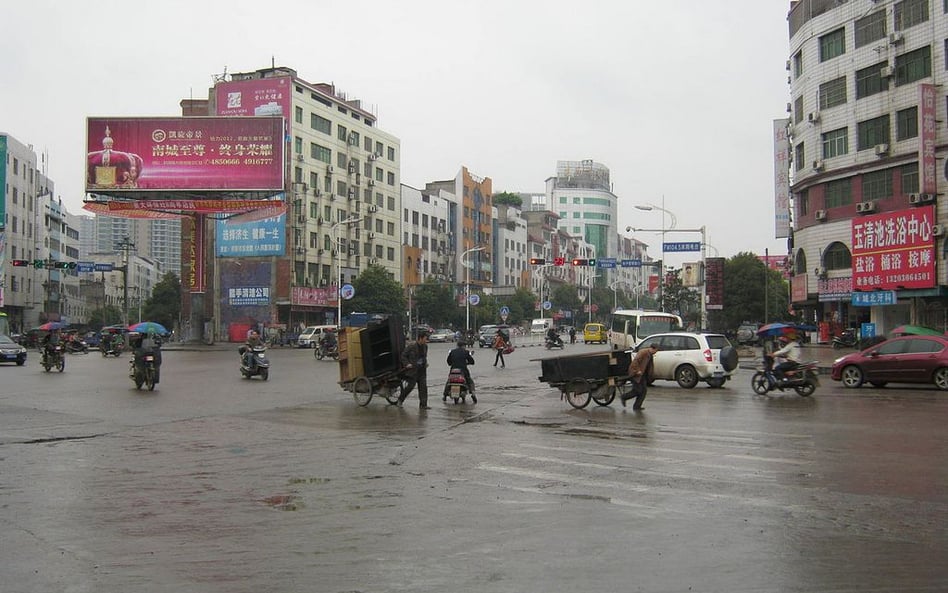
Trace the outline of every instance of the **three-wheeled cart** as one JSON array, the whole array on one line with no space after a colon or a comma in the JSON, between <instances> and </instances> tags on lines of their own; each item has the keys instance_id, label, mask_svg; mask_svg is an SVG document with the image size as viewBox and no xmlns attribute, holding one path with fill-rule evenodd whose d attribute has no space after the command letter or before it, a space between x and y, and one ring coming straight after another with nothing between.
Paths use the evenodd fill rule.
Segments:
<instances>
[{"instance_id":1,"label":"three-wheeled cart","mask_svg":"<svg viewBox=\"0 0 948 593\"><path fill-rule=\"evenodd\" d=\"M620 350L553 357L540 359L542 375L537 379L561 390L561 399L565 399L573 407L579 409L585 408L592 400L602 406L610 405L619 391L625 388L630 379L627 373L632 353Z\"/></svg>"},{"instance_id":2,"label":"three-wheeled cart","mask_svg":"<svg viewBox=\"0 0 948 593\"><path fill-rule=\"evenodd\" d=\"M397 403L402 391L402 370L400 362L400 353L404 346L404 336L399 323L394 319L388 318L371 323L364 328L350 327L341 328L338 337L338 346L340 377L339 383L342 388L351 393L359 406L367 406L374 395L380 395L392 404Z\"/></svg>"}]
</instances>

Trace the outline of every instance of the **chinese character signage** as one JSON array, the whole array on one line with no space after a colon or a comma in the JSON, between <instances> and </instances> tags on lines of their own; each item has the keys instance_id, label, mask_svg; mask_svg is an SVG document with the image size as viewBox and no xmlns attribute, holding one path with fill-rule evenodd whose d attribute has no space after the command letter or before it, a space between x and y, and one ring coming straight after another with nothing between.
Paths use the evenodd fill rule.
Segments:
<instances>
[{"instance_id":1,"label":"chinese character signage","mask_svg":"<svg viewBox=\"0 0 948 593\"><path fill-rule=\"evenodd\" d=\"M701 252L701 242L667 242L663 244L663 253L684 252Z\"/></svg>"},{"instance_id":2,"label":"chinese character signage","mask_svg":"<svg viewBox=\"0 0 948 593\"><path fill-rule=\"evenodd\" d=\"M233 287L228 289L228 303L233 306L238 305L262 305L269 304L270 300L270 288L265 286L257 286L255 287Z\"/></svg>"},{"instance_id":3,"label":"chinese character signage","mask_svg":"<svg viewBox=\"0 0 948 593\"><path fill-rule=\"evenodd\" d=\"M337 306L337 290L333 288L297 287L291 287L291 301L292 305L324 306Z\"/></svg>"},{"instance_id":4,"label":"chinese character signage","mask_svg":"<svg viewBox=\"0 0 948 593\"><path fill-rule=\"evenodd\" d=\"M237 222L233 219L216 221L216 256L221 257L238 257L281 256L285 255L285 240L286 214L280 216L247 222Z\"/></svg>"},{"instance_id":5,"label":"chinese character signage","mask_svg":"<svg viewBox=\"0 0 948 593\"><path fill-rule=\"evenodd\" d=\"M784 238L789 237L789 226L790 222L789 203L790 173L790 141L788 133L789 118L773 120L774 156L774 180L775 202L775 238Z\"/></svg>"},{"instance_id":6,"label":"chinese character signage","mask_svg":"<svg viewBox=\"0 0 948 593\"><path fill-rule=\"evenodd\" d=\"M895 291L872 291L870 292L856 292L852 293L851 304L854 306L870 306L895 305L897 300Z\"/></svg>"},{"instance_id":7,"label":"chinese character signage","mask_svg":"<svg viewBox=\"0 0 948 593\"><path fill-rule=\"evenodd\" d=\"M936 278L933 228L935 223L933 205L861 217L852 221L852 289L862 291L879 289L884 290L931 288L935 286Z\"/></svg>"},{"instance_id":8,"label":"chinese character signage","mask_svg":"<svg viewBox=\"0 0 948 593\"><path fill-rule=\"evenodd\" d=\"M936 155L936 131L937 127L936 116L936 97L935 86L931 84L919 84L919 137L920 189L922 193L933 194L937 193Z\"/></svg>"},{"instance_id":9,"label":"chinese character signage","mask_svg":"<svg viewBox=\"0 0 948 593\"><path fill-rule=\"evenodd\" d=\"M237 118L215 117L186 117L122 118L87 118L87 170L86 190L91 193L184 190L243 190L280 191L283 186L284 164L283 117L259 117Z\"/></svg>"},{"instance_id":10,"label":"chinese character signage","mask_svg":"<svg viewBox=\"0 0 948 593\"><path fill-rule=\"evenodd\" d=\"M850 300L852 293L852 277L838 277L836 278L820 278L817 285L818 289L818 300L821 302Z\"/></svg>"},{"instance_id":11,"label":"chinese character signage","mask_svg":"<svg viewBox=\"0 0 948 593\"><path fill-rule=\"evenodd\" d=\"M269 78L222 82L216 85L214 89L218 116L255 116L276 115L289 118L290 112L290 102L292 95L292 79L288 76Z\"/></svg>"}]
</instances>

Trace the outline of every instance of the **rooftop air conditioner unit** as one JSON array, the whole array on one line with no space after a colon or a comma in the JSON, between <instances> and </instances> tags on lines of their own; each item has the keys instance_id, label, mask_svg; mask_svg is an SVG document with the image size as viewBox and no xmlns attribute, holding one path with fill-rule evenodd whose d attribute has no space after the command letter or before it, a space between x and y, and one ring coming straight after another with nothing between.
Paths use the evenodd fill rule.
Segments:
<instances>
[{"instance_id":1,"label":"rooftop air conditioner unit","mask_svg":"<svg viewBox=\"0 0 948 593\"><path fill-rule=\"evenodd\" d=\"M375 185L375 184L374 180L369 179L367 183L367 186L370 187L374 187Z\"/></svg>"},{"instance_id":2,"label":"rooftop air conditioner unit","mask_svg":"<svg viewBox=\"0 0 948 593\"><path fill-rule=\"evenodd\" d=\"M374 240L376 235L375 232L369 232L367 238L369 241Z\"/></svg>"},{"instance_id":3,"label":"rooftop air conditioner unit","mask_svg":"<svg viewBox=\"0 0 948 593\"><path fill-rule=\"evenodd\" d=\"M883 78L889 78L893 76L895 72L894 67L890 65L885 65L880 70L880 76Z\"/></svg>"},{"instance_id":4,"label":"rooftop air conditioner unit","mask_svg":"<svg viewBox=\"0 0 948 593\"><path fill-rule=\"evenodd\" d=\"M298 162L302 162L304 161L304 157L303 154L298 154L297 153L296 158Z\"/></svg>"},{"instance_id":5,"label":"rooftop air conditioner unit","mask_svg":"<svg viewBox=\"0 0 948 593\"><path fill-rule=\"evenodd\" d=\"M330 194L329 197L329 201L335 201L335 196L332 194Z\"/></svg>"},{"instance_id":6,"label":"rooftop air conditioner unit","mask_svg":"<svg viewBox=\"0 0 948 593\"><path fill-rule=\"evenodd\" d=\"M788 71L792 70L791 69L791 60L788 59L786 62L785 69Z\"/></svg>"},{"instance_id":7,"label":"rooftop air conditioner unit","mask_svg":"<svg viewBox=\"0 0 948 593\"><path fill-rule=\"evenodd\" d=\"M818 221L825 221L827 217L827 213L826 210L817 210L815 213L815 219Z\"/></svg>"},{"instance_id":8,"label":"rooftop air conditioner unit","mask_svg":"<svg viewBox=\"0 0 948 593\"><path fill-rule=\"evenodd\" d=\"M370 213L376 213L378 209L376 205L369 205L367 208L367 212Z\"/></svg>"},{"instance_id":9,"label":"rooftop air conditioner unit","mask_svg":"<svg viewBox=\"0 0 948 593\"><path fill-rule=\"evenodd\" d=\"M899 44L904 41L904 34L900 31L895 31L889 34L889 43L893 45Z\"/></svg>"},{"instance_id":10,"label":"rooftop air conditioner unit","mask_svg":"<svg viewBox=\"0 0 948 593\"><path fill-rule=\"evenodd\" d=\"M323 217L318 217L316 220L316 224L319 225L323 224Z\"/></svg>"},{"instance_id":11,"label":"rooftop air conditioner unit","mask_svg":"<svg viewBox=\"0 0 948 593\"><path fill-rule=\"evenodd\" d=\"M815 171L820 171L824 170L824 164L823 160L814 160L812 164L812 169Z\"/></svg>"},{"instance_id":12,"label":"rooftop air conditioner unit","mask_svg":"<svg viewBox=\"0 0 948 593\"><path fill-rule=\"evenodd\" d=\"M356 173L356 166L354 162L350 162L348 167L348 171L351 175L352 174Z\"/></svg>"},{"instance_id":13,"label":"rooftop air conditioner unit","mask_svg":"<svg viewBox=\"0 0 948 593\"><path fill-rule=\"evenodd\" d=\"M321 279L320 277L319 284L321 286L325 286L329 283L328 282L327 278L323 277Z\"/></svg>"},{"instance_id":14,"label":"rooftop air conditioner unit","mask_svg":"<svg viewBox=\"0 0 948 593\"><path fill-rule=\"evenodd\" d=\"M874 151L877 156L883 156L889 153L889 143L881 143L874 146Z\"/></svg>"},{"instance_id":15,"label":"rooftop air conditioner unit","mask_svg":"<svg viewBox=\"0 0 948 593\"><path fill-rule=\"evenodd\" d=\"M816 111L814 112L810 112L807 117L808 121L812 123L814 123L820 121L820 112Z\"/></svg>"},{"instance_id":16,"label":"rooftop air conditioner unit","mask_svg":"<svg viewBox=\"0 0 948 593\"><path fill-rule=\"evenodd\" d=\"M909 203L912 205L922 205L931 203L936 200L936 194L917 193L913 193L909 195Z\"/></svg>"},{"instance_id":17,"label":"rooftop air conditioner unit","mask_svg":"<svg viewBox=\"0 0 948 593\"><path fill-rule=\"evenodd\" d=\"M946 233L945 232L946 228L939 224L937 224L932 227L932 235L938 237L936 236L941 236Z\"/></svg>"},{"instance_id":18,"label":"rooftop air conditioner unit","mask_svg":"<svg viewBox=\"0 0 948 593\"><path fill-rule=\"evenodd\" d=\"M316 197L320 197L322 194L321 190L317 188L314 188L314 196Z\"/></svg>"},{"instance_id":19,"label":"rooftop air conditioner unit","mask_svg":"<svg viewBox=\"0 0 948 593\"><path fill-rule=\"evenodd\" d=\"M788 102L786 106L786 112L788 113L792 113L792 103Z\"/></svg>"},{"instance_id":20,"label":"rooftop air conditioner unit","mask_svg":"<svg viewBox=\"0 0 948 593\"><path fill-rule=\"evenodd\" d=\"M299 215L298 218L298 222L301 224L305 224L306 222L306 216L304 215Z\"/></svg>"},{"instance_id":21,"label":"rooftop air conditioner unit","mask_svg":"<svg viewBox=\"0 0 948 593\"><path fill-rule=\"evenodd\" d=\"M347 198L350 200L354 198L355 196L355 189L350 187L348 190L347 194Z\"/></svg>"},{"instance_id":22,"label":"rooftop air conditioner unit","mask_svg":"<svg viewBox=\"0 0 948 593\"><path fill-rule=\"evenodd\" d=\"M818 277L819 278L825 278L827 274L826 268L821 266L819 266L814 269L814 275Z\"/></svg>"},{"instance_id":23,"label":"rooftop air conditioner unit","mask_svg":"<svg viewBox=\"0 0 948 593\"><path fill-rule=\"evenodd\" d=\"M377 155L374 153L370 153L368 156L368 160L370 161L374 161L377 159Z\"/></svg>"},{"instance_id":24,"label":"rooftop air conditioner unit","mask_svg":"<svg viewBox=\"0 0 948 593\"><path fill-rule=\"evenodd\" d=\"M370 265L371 264L378 264L378 258L374 258L374 257L369 260Z\"/></svg>"},{"instance_id":25,"label":"rooftop air conditioner unit","mask_svg":"<svg viewBox=\"0 0 948 593\"><path fill-rule=\"evenodd\" d=\"M920 203L922 194L916 193L913 193L909 194L909 203L913 205L916 205Z\"/></svg>"},{"instance_id":26,"label":"rooftop air conditioner unit","mask_svg":"<svg viewBox=\"0 0 948 593\"><path fill-rule=\"evenodd\" d=\"M332 165L328 165L327 168L327 174L331 174L334 173L334 168Z\"/></svg>"},{"instance_id":27,"label":"rooftop air conditioner unit","mask_svg":"<svg viewBox=\"0 0 948 593\"><path fill-rule=\"evenodd\" d=\"M318 249L317 255L323 255L324 253L324 249Z\"/></svg>"},{"instance_id":28,"label":"rooftop air conditioner unit","mask_svg":"<svg viewBox=\"0 0 948 593\"><path fill-rule=\"evenodd\" d=\"M875 212L876 208L876 205L874 201L865 201L857 203L856 208L858 213L863 213L863 214Z\"/></svg>"}]
</instances>

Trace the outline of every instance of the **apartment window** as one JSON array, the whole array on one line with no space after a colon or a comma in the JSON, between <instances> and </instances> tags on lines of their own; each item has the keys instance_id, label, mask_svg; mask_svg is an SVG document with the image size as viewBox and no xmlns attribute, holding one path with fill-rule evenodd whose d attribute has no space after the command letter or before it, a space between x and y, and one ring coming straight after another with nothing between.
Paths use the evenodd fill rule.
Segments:
<instances>
[{"instance_id":1,"label":"apartment window","mask_svg":"<svg viewBox=\"0 0 948 593\"><path fill-rule=\"evenodd\" d=\"M375 144L375 154L379 155L380 158L383 153L383 143L377 141Z\"/></svg>"},{"instance_id":2,"label":"apartment window","mask_svg":"<svg viewBox=\"0 0 948 593\"><path fill-rule=\"evenodd\" d=\"M387 159L394 162L395 160L395 151L394 147L388 147L387 154Z\"/></svg>"},{"instance_id":3,"label":"apartment window","mask_svg":"<svg viewBox=\"0 0 948 593\"><path fill-rule=\"evenodd\" d=\"M795 198L798 209L798 214L801 216L806 216L809 212L810 208L809 203L809 199L808 190L803 190L796 194Z\"/></svg>"},{"instance_id":4,"label":"apartment window","mask_svg":"<svg viewBox=\"0 0 948 593\"><path fill-rule=\"evenodd\" d=\"M343 169L344 173L347 166L348 159L345 153L341 152L337 152L337 166Z\"/></svg>"},{"instance_id":5,"label":"apartment window","mask_svg":"<svg viewBox=\"0 0 948 593\"><path fill-rule=\"evenodd\" d=\"M794 111L793 115L794 123L800 123L803 121L804 109L803 100L803 96L801 95L794 101L794 105L793 107Z\"/></svg>"},{"instance_id":6,"label":"apartment window","mask_svg":"<svg viewBox=\"0 0 948 593\"><path fill-rule=\"evenodd\" d=\"M848 128L841 128L839 129L830 131L822 134L822 155L823 159L848 154Z\"/></svg>"},{"instance_id":7,"label":"apartment window","mask_svg":"<svg viewBox=\"0 0 948 593\"><path fill-rule=\"evenodd\" d=\"M886 14L885 10L879 10L874 13L860 19L855 22L854 35L854 47L858 48L877 40L886 38Z\"/></svg>"},{"instance_id":8,"label":"apartment window","mask_svg":"<svg viewBox=\"0 0 948 593\"><path fill-rule=\"evenodd\" d=\"M827 247L823 254L823 264L829 270L847 270L852 267L851 258L851 252L843 243L835 242Z\"/></svg>"},{"instance_id":9,"label":"apartment window","mask_svg":"<svg viewBox=\"0 0 948 593\"><path fill-rule=\"evenodd\" d=\"M295 108L295 119L296 123L298 123L302 124L303 118L303 111L302 107L298 106L296 107Z\"/></svg>"},{"instance_id":10,"label":"apartment window","mask_svg":"<svg viewBox=\"0 0 948 593\"><path fill-rule=\"evenodd\" d=\"M799 77L803 72L802 50L793 55L793 73L795 78ZM945 1L948 2L948 0Z\"/></svg>"},{"instance_id":11,"label":"apartment window","mask_svg":"<svg viewBox=\"0 0 948 593\"><path fill-rule=\"evenodd\" d=\"M919 182L918 163L911 163L900 167L901 185L901 194L919 193Z\"/></svg>"},{"instance_id":12,"label":"apartment window","mask_svg":"<svg viewBox=\"0 0 948 593\"><path fill-rule=\"evenodd\" d=\"M840 28L819 38L819 44L820 62L824 62L835 57L845 54L845 28Z\"/></svg>"},{"instance_id":13,"label":"apartment window","mask_svg":"<svg viewBox=\"0 0 948 593\"><path fill-rule=\"evenodd\" d=\"M879 144L888 144L890 140L890 122L888 114L858 123L857 132L857 150L863 150L870 149Z\"/></svg>"},{"instance_id":14,"label":"apartment window","mask_svg":"<svg viewBox=\"0 0 948 593\"><path fill-rule=\"evenodd\" d=\"M337 180L336 183L337 187L336 188L336 195L343 196L347 196L347 186L346 182L341 180Z\"/></svg>"},{"instance_id":15,"label":"apartment window","mask_svg":"<svg viewBox=\"0 0 948 593\"><path fill-rule=\"evenodd\" d=\"M315 190L318 186L318 177L316 173L317 172L310 172L310 178L309 185Z\"/></svg>"},{"instance_id":16,"label":"apartment window","mask_svg":"<svg viewBox=\"0 0 948 593\"><path fill-rule=\"evenodd\" d=\"M327 135L331 135L331 121L328 119L315 114L311 114L311 128Z\"/></svg>"},{"instance_id":17,"label":"apartment window","mask_svg":"<svg viewBox=\"0 0 948 593\"><path fill-rule=\"evenodd\" d=\"M364 136L364 150L368 152L371 152L373 142L371 138L367 136Z\"/></svg>"},{"instance_id":18,"label":"apartment window","mask_svg":"<svg viewBox=\"0 0 948 593\"><path fill-rule=\"evenodd\" d=\"M346 127L341 125L337 125L337 138L342 141L346 143L348 136L348 131Z\"/></svg>"},{"instance_id":19,"label":"apartment window","mask_svg":"<svg viewBox=\"0 0 948 593\"><path fill-rule=\"evenodd\" d=\"M800 171L804 168L805 162L805 155L804 142L799 142L794 148L794 165L795 163L794 171Z\"/></svg>"},{"instance_id":20,"label":"apartment window","mask_svg":"<svg viewBox=\"0 0 948 593\"><path fill-rule=\"evenodd\" d=\"M904 85L931 76L931 46L925 46L917 50L900 55L896 57L895 76L895 81L897 86Z\"/></svg>"},{"instance_id":21,"label":"apartment window","mask_svg":"<svg viewBox=\"0 0 948 593\"><path fill-rule=\"evenodd\" d=\"M395 186L395 176L393 172L388 172L387 175L387 184L391 186Z\"/></svg>"},{"instance_id":22,"label":"apartment window","mask_svg":"<svg viewBox=\"0 0 948 593\"><path fill-rule=\"evenodd\" d=\"M869 67L856 71L856 100L864 98L878 93L888 89L887 81L882 76L882 68L889 64L886 62L880 62Z\"/></svg>"},{"instance_id":23,"label":"apartment window","mask_svg":"<svg viewBox=\"0 0 948 593\"><path fill-rule=\"evenodd\" d=\"M876 200L892 197L892 174L891 170L881 170L867 173L862 176L862 196L863 200Z\"/></svg>"},{"instance_id":24,"label":"apartment window","mask_svg":"<svg viewBox=\"0 0 948 593\"><path fill-rule=\"evenodd\" d=\"M903 31L913 26L929 20L929 9L928 0L904 0L895 4L894 9L894 20L895 30L899 31Z\"/></svg>"},{"instance_id":25,"label":"apartment window","mask_svg":"<svg viewBox=\"0 0 948 593\"><path fill-rule=\"evenodd\" d=\"M359 146L360 142L360 133L353 131L349 135L347 140L350 145L355 146Z\"/></svg>"},{"instance_id":26,"label":"apartment window","mask_svg":"<svg viewBox=\"0 0 948 593\"><path fill-rule=\"evenodd\" d=\"M847 99L846 94L846 78L844 76L822 84L819 86L819 109L824 109L846 103Z\"/></svg>"},{"instance_id":27,"label":"apartment window","mask_svg":"<svg viewBox=\"0 0 948 593\"><path fill-rule=\"evenodd\" d=\"M303 154L303 141L301 137L294 137L294 154Z\"/></svg>"},{"instance_id":28,"label":"apartment window","mask_svg":"<svg viewBox=\"0 0 948 593\"><path fill-rule=\"evenodd\" d=\"M322 146L315 143L311 143L311 156L312 158L323 162L327 164L331 164L331 156L332 152L331 149Z\"/></svg>"},{"instance_id":29,"label":"apartment window","mask_svg":"<svg viewBox=\"0 0 948 593\"><path fill-rule=\"evenodd\" d=\"M375 180L380 182L382 181L384 177L383 178L384 171L380 168L376 168L375 173Z\"/></svg>"},{"instance_id":30,"label":"apartment window","mask_svg":"<svg viewBox=\"0 0 948 593\"><path fill-rule=\"evenodd\" d=\"M916 137L918 136L918 108L916 106L896 112L896 140L903 140Z\"/></svg>"},{"instance_id":31,"label":"apartment window","mask_svg":"<svg viewBox=\"0 0 948 593\"><path fill-rule=\"evenodd\" d=\"M851 179L850 178L828 182L825 187L824 206L827 209L848 205L852 203Z\"/></svg>"}]
</instances>

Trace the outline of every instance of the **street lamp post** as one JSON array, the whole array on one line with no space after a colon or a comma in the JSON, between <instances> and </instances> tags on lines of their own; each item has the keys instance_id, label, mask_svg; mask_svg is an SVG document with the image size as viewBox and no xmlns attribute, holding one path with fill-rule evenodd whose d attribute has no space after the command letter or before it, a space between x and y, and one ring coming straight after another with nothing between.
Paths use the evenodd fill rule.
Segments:
<instances>
[{"instance_id":1,"label":"street lamp post","mask_svg":"<svg viewBox=\"0 0 948 593\"><path fill-rule=\"evenodd\" d=\"M465 270L465 295L466 317L465 336L470 332L470 288L469 271L470 269L465 260L467 255L474 252L486 250L485 246L480 246L463 251L461 255L461 263Z\"/></svg>"},{"instance_id":2,"label":"street lamp post","mask_svg":"<svg viewBox=\"0 0 948 593\"><path fill-rule=\"evenodd\" d=\"M338 228L342 225L346 226L360 222L362 217L351 218L351 217L334 223L331 228L331 232L333 239L333 245L336 251L336 256L335 260L336 266L336 273L334 279L334 283L336 287L337 297L337 312L336 325L341 328L341 322L342 300L341 291L342 285L340 280L341 270L341 249L338 236Z\"/></svg>"},{"instance_id":3,"label":"street lamp post","mask_svg":"<svg viewBox=\"0 0 948 593\"><path fill-rule=\"evenodd\" d=\"M623 283L633 287L634 292L635 286L631 284L628 280L622 279L618 279L609 284L614 293L614 303L613 312L617 310L617 286Z\"/></svg>"},{"instance_id":4,"label":"street lamp post","mask_svg":"<svg viewBox=\"0 0 948 593\"><path fill-rule=\"evenodd\" d=\"M662 259L662 269L659 270L659 300L660 310L664 312L665 310L664 290L663 286L664 282L665 248L665 234L666 230L672 230L676 228L677 224L677 218L674 213L664 208L664 195L662 198L662 206L650 204L634 205L637 210L648 211L658 210L662 212L661 249ZM666 213L670 219L670 225L665 225L665 217Z\"/></svg>"},{"instance_id":5,"label":"street lamp post","mask_svg":"<svg viewBox=\"0 0 948 593\"><path fill-rule=\"evenodd\" d=\"M535 271L539 276L539 299L540 319L544 319L544 287L546 283L545 278L545 274L541 272L545 268L554 266L556 264L543 264L536 267Z\"/></svg>"}]
</instances>

